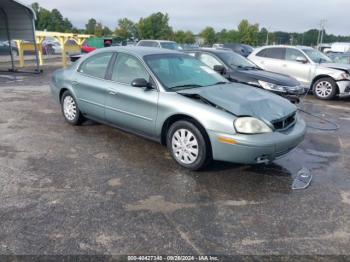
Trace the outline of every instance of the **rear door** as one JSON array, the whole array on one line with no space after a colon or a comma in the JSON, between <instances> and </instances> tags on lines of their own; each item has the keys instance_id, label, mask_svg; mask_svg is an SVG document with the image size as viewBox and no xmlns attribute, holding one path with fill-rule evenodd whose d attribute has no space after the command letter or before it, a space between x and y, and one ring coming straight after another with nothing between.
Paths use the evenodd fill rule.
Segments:
<instances>
[{"instance_id":1,"label":"rear door","mask_svg":"<svg viewBox=\"0 0 350 262\"><path fill-rule=\"evenodd\" d=\"M154 84L154 88L145 90L144 88L134 87L130 83L137 78L143 78L153 84L153 80L141 60L132 55L124 53L118 53L117 58L113 66L111 74L111 81L108 82L107 88L108 88L106 100L106 120L113 124L150 137L155 137L155 126L157 114L157 107L159 92Z\"/></svg>"},{"instance_id":2,"label":"rear door","mask_svg":"<svg viewBox=\"0 0 350 262\"><path fill-rule=\"evenodd\" d=\"M78 103L79 108L82 112L100 120L104 120L105 116L105 110L104 105L105 101L106 87L105 88L106 81L105 76L106 78L107 69L114 53L110 52L106 52L104 53L99 53L90 57L86 60L80 65L75 79L72 83Z\"/></svg>"},{"instance_id":3,"label":"rear door","mask_svg":"<svg viewBox=\"0 0 350 262\"><path fill-rule=\"evenodd\" d=\"M285 55L285 48L281 47L273 47L269 48L266 48L258 52L252 60L259 66L265 70L274 72L279 73L281 73L281 68L284 61Z\"/></svg>"}]
</instances>

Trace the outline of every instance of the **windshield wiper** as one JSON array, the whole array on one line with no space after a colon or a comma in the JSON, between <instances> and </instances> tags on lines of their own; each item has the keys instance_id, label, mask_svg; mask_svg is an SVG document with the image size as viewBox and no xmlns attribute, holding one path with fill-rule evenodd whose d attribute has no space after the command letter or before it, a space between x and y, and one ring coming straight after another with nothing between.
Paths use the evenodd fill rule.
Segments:
<instances>
[{"instance_id":1,"label":"windshield wiper","mask_svg":"<svg viewBox=\"0 0 350 262\"><path fill-rule=\"evenodd\" d=\"M171 87L170 89L178 89L185 88L183 89L190 88L203 87L202 85L194 84L187 84L185 85L180 85Z\"/></svg>"},{"instance_id":2,"label":"windshield wiper","mask_svg":"<svg viewBox=\"0 0 350 262\"><path fill-rule=\"evenodd\" d=\"M207 86L211 86L223 84L227 84L231 82L221 81L220 81L213 84Z\"/></svg>"},{"instance_id":3,"label":"windshield wiper","mask_svg":"<svg viewBox=\"0 0 350 262\"><path fill-rule=\"evenodd\" d=\"M225 81L220 81L215 83L211 85L208 86L222 85L228 84L231 82L225 82L227 81L223 82Z\"/></svg>"},{"instance_id":4,"label":"windshield wiper","mask_svg":"<svg viewBox=\"0 0 350 262\"><path fill-rule=\"evenodd\" d=\"M257 69L257 67L251 66L237 66L238 68L246 70L253 69Z\"/></svg>"}]
</instances>

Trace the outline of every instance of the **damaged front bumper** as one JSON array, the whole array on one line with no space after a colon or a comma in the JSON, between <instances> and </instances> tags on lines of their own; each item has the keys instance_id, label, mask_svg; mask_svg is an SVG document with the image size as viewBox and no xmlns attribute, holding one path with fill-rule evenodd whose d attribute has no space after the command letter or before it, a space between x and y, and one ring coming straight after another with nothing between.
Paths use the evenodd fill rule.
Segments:
<instances>
[{"instance_id":1,"label":"damaged front bumper","mask_svg":"<svg viewBox=\"0 0 350 262\"><path fill-rule=\"evenodd\" d=\"M309 88L305 86L295 86L293 87L284 87L286 91L287 92L274 92L277 94L287 99L294 104L296 104L300 102L300 97L304 95L308 92Z\"/></svg>"},{"instance_id":2,"label":"damaged front bumper","mask_svg":"<svg viewBox=\"0 0 350 262\"><path fill-rule=\"evenodd\" d=\"M346 80L340 80L342 81L337 81L337 83L339 91L339 95L342 96L349 96L350 94L350 81Z\"/></svg>"},{"instance_id":3,"label":"damaged front bumper","mask_svg":"<svg viewBox=\"0 0 350 262\"><path fill-rule=\"evenodd\" d=\"M213 157L214 160L246 164L254 164L267 163L288 153L303 141L306 130L306 123L299 117L294 126L284 131L253 135L235 134L233 135L223 134L213 131L208 131L209 137L211 142ZM227 137L227 139L222 139L222 137ZM230 141L230 143L226 143L225 141Z\"/></svg>"}]
</instances>

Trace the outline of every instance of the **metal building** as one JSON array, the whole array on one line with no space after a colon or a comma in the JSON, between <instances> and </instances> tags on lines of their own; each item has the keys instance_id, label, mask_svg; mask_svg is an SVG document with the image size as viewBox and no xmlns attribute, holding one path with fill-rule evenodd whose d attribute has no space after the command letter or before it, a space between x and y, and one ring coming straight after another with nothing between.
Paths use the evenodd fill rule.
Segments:
<instances>
[{"instance_id":1,"label":"metal building","mask_svg":"<svg viewBox=\"0 0 350 262\"><path fill-rule=\"evenodd\" d=\"M37 66L36 71L40 72L39 63L35 33L35 23L36 16L34 11L31 7L24 4L19 1L15 0L0 0L0 41L8 41L9 44L13 39L20 40L26 40L34 43ZM15 71L15 66L13 54L12 49L13 47L10 43L9 48L9 55L11 55L11 71Z\"/></svg>"}]
</instances>

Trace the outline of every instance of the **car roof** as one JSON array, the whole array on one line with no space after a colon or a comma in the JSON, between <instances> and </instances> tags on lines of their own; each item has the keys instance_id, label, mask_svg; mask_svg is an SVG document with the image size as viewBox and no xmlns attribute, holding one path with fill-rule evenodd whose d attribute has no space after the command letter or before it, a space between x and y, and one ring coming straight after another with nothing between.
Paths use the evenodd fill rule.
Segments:
<instances>
[{"instance_id":1,"label":"car roof","mask_svg":"<svg viewBox=\"0 0 350 262\"><path fill-rule=\"evenodd\" d=\"M344 53L328 53L328 55L333 56L350 56L350 53L348 52Z\"/></svg>"},{"instance_id":2,"label":"car roof","mask_svg":"<svg viewBox=\"0 0 350 262\"><path fill-rule=\"evenodd\" d=\"M195 51L207 52L215 54L231 53L235 53L231 50L222 49L210 48L196 48L192 49L184 50L184 52L197 52Z\"/></svg>"},{"instance_id":3,"label":"car roof","mask_svg":"<svg viewBox=\"0 0 350 262\"><path fill-rule=\"evenodd\" d=\"M266 45L268 46L264 46L260 47L260 49L271 48L290 48L305 49L313 49L312 47L300 45Z\"/></svg>"},{"instance_id":4,"label":"car roof","mask_svg":"<svg viewBox=\"0 0 350 262\"><path fill-rule=\"evenodd\" d=\"M95 50L101 52L109 51L120 52L127 52L133 54L137 56L142 57L146 55L163 54L182 54L184 53L174 50L172 50L161 48L145 47L139 46L110 46L112 47L108 47Z\"/></svg>"},{"instance_id":5,"label":"car roof","mask_svg":"<svg viewBox=\"0 0 350 262\"><path fill-rule=\"evenodd\" d=\"M168 43L177 43L175 41L165 40L159 40L147 39L143 39L145 40L141 40L138 42L147 41L159 42Z\"/></svg>"}]
</instances>

